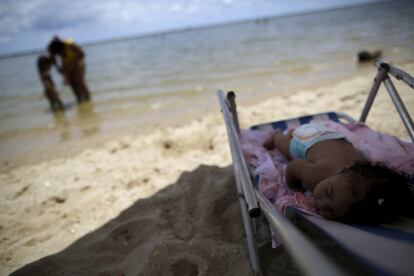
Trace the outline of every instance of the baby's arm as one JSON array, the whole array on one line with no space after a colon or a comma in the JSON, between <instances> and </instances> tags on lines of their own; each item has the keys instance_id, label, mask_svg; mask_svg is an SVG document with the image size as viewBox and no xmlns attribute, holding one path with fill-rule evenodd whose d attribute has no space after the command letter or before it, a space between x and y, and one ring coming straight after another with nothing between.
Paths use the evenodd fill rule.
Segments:
<instances>
[{"instance_id":1,"label":"baby's arm","mask_svg":"<svg viewBox=\"0 0 414 276\"><path fill-rule=\"evenodd\" d=\"M286 171L286 179L287 183L290 188L297 189L302 187L306 189L313 190L319 181L317 178L316 180L318 167L314 164L302 159L293 159L288 165Z\"/></svg>"}]
</instances>

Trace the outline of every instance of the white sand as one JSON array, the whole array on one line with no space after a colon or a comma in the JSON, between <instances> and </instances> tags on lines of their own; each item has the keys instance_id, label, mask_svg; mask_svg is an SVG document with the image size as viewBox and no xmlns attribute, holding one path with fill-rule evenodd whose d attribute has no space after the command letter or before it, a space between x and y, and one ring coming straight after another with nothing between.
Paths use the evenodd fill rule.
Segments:
<instances>
[{"instance_id":1,"label":"white sand","mask_svg":"<svg viewBox=\"0 0 414 276\"><path fill-rule=\"evenodd\" d=\"M173 128L162 127L147 134L130 133L105 144L101 148L87 149L74 157L58 158L37 164L22 166L0 174L0 247L0 275L4 275L50 254L56 254L25 267L19 272L35 275L90 275L94 274L121 275L197 275L249 275L250 269L234 187L228 143L223 121L218 107L199 118ZM283 95L275 93L274 97L248 106L243 104L238 105L241 124L245 127L255 124L307 114L328 111L343 111L358 119L375 73L373 69L370 74L316 89ZM372 128L402 137L408 136L385 90L381 89L367 122ZM409 111L414 112L414 92L403 86L397 85ZM281 262L280 269L288 273L294 269L286 262ZM400 66L409 72L414 72L414 62ZM282 260L286 257L277 252L272 258Z\"/></svg>"}]
</instances>

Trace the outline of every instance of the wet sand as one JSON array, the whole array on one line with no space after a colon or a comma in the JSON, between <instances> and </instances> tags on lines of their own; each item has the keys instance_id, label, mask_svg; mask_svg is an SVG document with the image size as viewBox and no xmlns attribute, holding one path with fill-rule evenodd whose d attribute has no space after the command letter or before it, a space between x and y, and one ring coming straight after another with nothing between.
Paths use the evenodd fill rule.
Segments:
<instances>
[{"instance_id":1,"label":"wet sand","mask_svg":"<svg viewBox=\"0 0 414 276\"><path fill-rule=\"evenodd\" d=\"M98 136L72 151L64 143L51 154L29 162L14 160L2 165L0 177L1 186L0 243L0 275L8 274L27 264L15 274L28 275L97 275L249 275L250 269L239 210L233 180L229 150L223 121L217 105L190 119L181 118L170 127L160 123L156 128L148 127L144 131L135 129L113 137ZM358 119L376 71L372 70L370 74L315 88L289 93L278 91L270 98L247 103L241 97L238 106L241 125L245 127L258 123L325 111L343 111ZM385 90L381 88L367 121L373 129L383 131L404 138L408 136ZM263 241L260 248L267 271L272 273L281 272L288 275L297 273L295 266L289 262L282 248L272 251L269 244ZM400 91L409 111L414 111L414 94L407 87ZM409 72L414 72L414 63L398 65Z\"/></svg>"}]
</instances>

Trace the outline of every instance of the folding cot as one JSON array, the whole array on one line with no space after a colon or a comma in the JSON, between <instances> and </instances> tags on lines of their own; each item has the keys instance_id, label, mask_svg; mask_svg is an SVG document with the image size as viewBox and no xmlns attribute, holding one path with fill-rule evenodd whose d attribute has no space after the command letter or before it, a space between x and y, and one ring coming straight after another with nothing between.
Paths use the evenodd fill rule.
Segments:
<instances>
[{"instance_id":1,"label":"folding cot","mask_svg":"<svg viewBox=\"0 0 414 276\"><path fill-rule=\"evenodd\" d=\"M251 183L255 181L249 173L248 167L242 153L239 138L240 130L235 101L235 94L229 91L226 96L221 90L217 92L228 136L236 184L246 237L249 256L253 274L262 275L255 239L255 224L259 216L263 214L272 230L276 232L293 260L304 275L347 275L351 274L364 275L412 275L414 270L414 220L402 217L387 225L351 225L323 219L305 214L293 207L288 207L284 215L278 212L270 202ZM365 122L380 86L384 84L407 130L412 141L414 141L414 124L390 77L391 75L414 89L414 78L407 73L389 64L376 60L374 64L378 71L358 122ZM357 121L347 114L338 112L330 112L320 114L305 116L293 119L254 126L250 129L277 128L286 129L290 123L307 123L313 118L323 118L339 122L356 123Z\"/></svg>"}]
</instances>

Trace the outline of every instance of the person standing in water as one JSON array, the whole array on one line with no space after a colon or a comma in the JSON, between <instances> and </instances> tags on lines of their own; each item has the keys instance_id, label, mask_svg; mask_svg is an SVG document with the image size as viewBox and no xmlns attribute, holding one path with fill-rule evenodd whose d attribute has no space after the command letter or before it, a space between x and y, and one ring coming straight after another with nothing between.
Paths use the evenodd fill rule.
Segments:
<instances>
[{"instance_id":1,"label":"person standing in water","mask_svg":"<svg viewBox=\"0 0 414 276\"><path fill-rule=\"evenodd\" d=\"M41 81L44 87L44 93L49 102L52 112L64 111L64 107L59 97L59 95L55 88L54 83L50 75L50 70L53 63L51 57L45 56L40 56L37 61L37 65Z\"/></svg>"},{"instance_id":2,"label":"person standing in water","mask_svg":"<svg viewBox=\"0 0 414 276\"><path fill-rule=\"evenodd\" d=\"M62 40L56 36L52 40L47 47L53 62L59 72L63 75L64 79L64 83L70 85L76 97L78 103L89 101L91 98L89 90L85 82L85 55L81 48L73 42L66 40ZM59 65L56 59L57 55L60 59L60 63Z\"/></svg>"}]
</instances>

